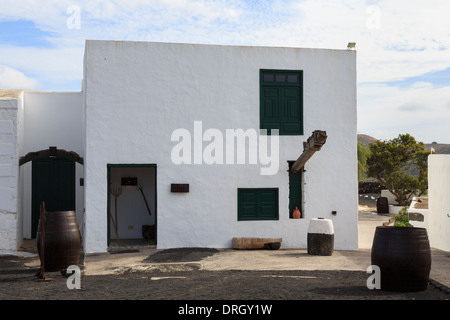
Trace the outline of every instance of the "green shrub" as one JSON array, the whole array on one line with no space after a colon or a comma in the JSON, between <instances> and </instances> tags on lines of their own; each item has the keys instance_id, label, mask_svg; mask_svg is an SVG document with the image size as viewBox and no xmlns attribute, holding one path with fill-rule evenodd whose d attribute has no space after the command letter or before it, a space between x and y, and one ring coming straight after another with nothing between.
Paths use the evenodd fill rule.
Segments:
<instances>
[{"instance_id":1,"label":"green shrub","mask_svg":"<svg viewBox=\"0 0 450 320\"><path fill-rule=\"evenodd\" d=\"M409 218L406 205L399 211L399 213L393 217L394 221L394 226L401 227L406 227L410 226L409 222Z\"/></svg>"}]
</instances>

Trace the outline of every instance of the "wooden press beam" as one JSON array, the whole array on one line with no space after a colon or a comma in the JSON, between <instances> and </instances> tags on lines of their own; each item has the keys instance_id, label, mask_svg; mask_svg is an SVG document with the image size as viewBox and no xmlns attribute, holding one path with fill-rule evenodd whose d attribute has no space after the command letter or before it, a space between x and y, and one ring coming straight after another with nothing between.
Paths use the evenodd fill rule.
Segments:
<instances>
[{"instance_id":1,"label":"wooden press beam","mask_svg":"<svg viewBox=\"0 0 450 320\"><path fill-rule=\"evenodd\" d=\"M307 140L304 144L304 148L303 152L300 156L291 167L289 171L291 173L295 173L301 170L305 164L312 156L315 152L320 150L325 143L327 138L326 131L314 130L312 134Z\"/></svg>"}]
</instances>

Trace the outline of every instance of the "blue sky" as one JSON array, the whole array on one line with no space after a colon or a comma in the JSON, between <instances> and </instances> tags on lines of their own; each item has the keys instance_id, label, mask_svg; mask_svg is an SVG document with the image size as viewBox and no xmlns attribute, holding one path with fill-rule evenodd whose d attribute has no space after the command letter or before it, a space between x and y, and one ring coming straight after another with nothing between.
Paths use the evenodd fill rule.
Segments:
<instances>
[{"instance_id":1,"label":"blue sky","mask_svg":"<svg viewBox=\"0 0 450 320\"><path fill-rule=\"evenodd\" d=\"M390 82L386 83L387 85L396 86L403 88L407 88L410 87L416 83L421 82L431 83L434 87L439 88L450 86L450 65L449 68L442 70L429 72L418 76L414 76L395 81Z\"/></svg>"},{"instance_id":2,"label":"blue sky","mask_svg":"<svg viewBox=\"0 0 450 320\"><path fill-rule=\"evenodd\" d=\"M358 131L382 139L391 139L402 133L410 133L419 141L450 143L450 22L447 16L450 11L450 0L415 1L399 0L370 1L356 0L285 0L281 1L205 0L114 0L110 1L32 0L0 0L0 88L14 88L59 91L79 91L81 86L84 45L86 39L181 42L234 45L254 45L346 49L347 42L356 42L358 78Z\"/></svg>"},{"instance_id":3,"label":"blue sky","mask_svg":"<svg viewBox=\"0 0 450 320\"><path fill-rule=\"evenodd\" d=\"M52 45L47 39L52 37L52 34L49 32L45 32L36 27L32 21L26 20L17 20L13 21L0 21L0 28L1 32L0 37L0 44L5 45L17 46L22 47L47 47Z\"/></svg>"}]
</instances>

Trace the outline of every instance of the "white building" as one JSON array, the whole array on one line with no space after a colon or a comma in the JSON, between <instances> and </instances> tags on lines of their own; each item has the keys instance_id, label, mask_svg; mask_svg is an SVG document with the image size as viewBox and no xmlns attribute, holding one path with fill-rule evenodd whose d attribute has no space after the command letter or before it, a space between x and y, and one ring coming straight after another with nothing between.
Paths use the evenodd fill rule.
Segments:
<instances>
[{"instance_id":1,"label":"white building","mask_svg":"<svg viewBox=\"0 0 450 320\"><path fill-rule=\"evenodd\" d=\"M55 164L68 176L64 190L70 189L69 202L76 210L82 232L85 253L104 252L116 237L113 220L117 211L117 230L119 238L142 238L142 225L154 225L156 233L154 240L159 248L182 247L207 247L230 248L233 237L259 237L282 238L282 248L306 248L310 218L321 217L333 219L336 250L356 250L358 246L357 214L356 95L356 52L351 50L226 46L138 42L86 41L83 88L79 93L17 92L5 95L0 104L0 249L16 249L22 238L32 237L32 206L39 202L38 185L39 174L33 175L33 167L49 157L56 147L73 165ZM303 144L315 129L327 132L327 142L306 164L303 171L294 175L288 172L290 161L295 161L303 151ZM302 219L289 218L295 205L301 209ZM122 185L122 180L130 180L139 187ZM263 134L265 129L278 129L280 133ZM121 192L116 201L111 191L120 188ZM34 159L19 166L19 158L23 161ZM43 150L38 156L29 153Z\"/></svg>"},{"instance_id":2,"label":"white building","mask_svg":"<svg viewBox=\"0 0 450 320\"><path fill-rule=\"evenodd\" d=\"M435 248L445 251L450 251L450 200L449 196L450 192L450 155L444 154L433 154L428 157L428 184L429 202L428 213L426 217L427 221L427 230L429 235L430 245Z\"/></svg>"}]
</instances>

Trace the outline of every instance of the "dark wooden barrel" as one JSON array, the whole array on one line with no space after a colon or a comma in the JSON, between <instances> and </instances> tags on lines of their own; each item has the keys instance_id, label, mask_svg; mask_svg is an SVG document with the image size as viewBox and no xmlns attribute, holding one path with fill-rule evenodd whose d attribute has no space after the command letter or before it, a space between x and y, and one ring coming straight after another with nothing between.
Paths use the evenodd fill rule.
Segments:
<instances>
[{"instance_id":1,"label":"dark wooden barrel","mask_svg":"<svg viewBox=\"0 0 450 320\"><path fill-rule=\"evenodd\" d=\"M415 291L421 291L427 289L431 267L431 252L426 228L382 226L376 228L371 254L371 261L372 265L376 265L380 268L381 276L380 281L382 290L402 292Z\"/></svg>"},{"instance_id":2,"label":"dark wooden barrel","mask_svg":"<svg viewBox=\"0 0 450 320\"><path fill-rule=\"evenodd\" d=\"M81 237L75 211L54 211L54 212L45 212L45 236L44 253L45 271L59 271L67 269L68 266L78 264L81 251ZM39 255L42 261L40 240L41 236L40 227L40 221L37 234L37 247Z\"/></svg>"},{"instance_id":3,"label":"dark wooden barrel","mask_svg":"<svg viewBox=\"0 0 450 320\"><path fill-rule=\"evenodd\" d=\"M377 199L377 204L376 202L377 209L377 213L389 213L389 205L387 197L380 197L378 198Z\"/></svg>"}]
</instances>

